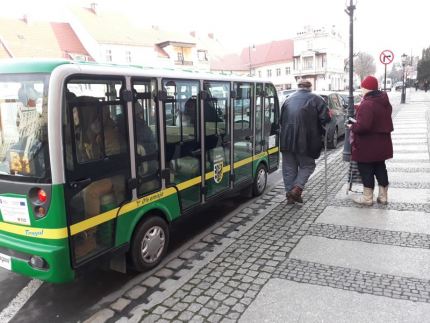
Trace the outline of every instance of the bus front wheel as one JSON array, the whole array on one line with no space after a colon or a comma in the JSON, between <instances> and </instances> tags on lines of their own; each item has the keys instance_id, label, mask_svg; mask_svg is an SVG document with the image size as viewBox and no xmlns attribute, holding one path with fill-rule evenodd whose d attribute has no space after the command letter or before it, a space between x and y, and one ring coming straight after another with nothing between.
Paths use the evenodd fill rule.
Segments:
<instances>
[{"instance_id":1,"label":"bus front wheel","mask_svg":"<svg viewBox=\"0 0 430 323\"><path fill-rule=\"evenodd\" d=\"M253 184L253 195L256 196L260 196L264 191L266 187L267 181L267 170L264 164L261 163L258 167L256 173Z\"/></svg>"},{"instance_id":2,"label":"bus front wheel","mask_svg":"<svg viewBox=\"0 0 430 323\"><path fill-rule=\"evenodd\" d=\"M148 270L157 266L166 254L169 241L169 229L165 220L158 216L150 216L139 225L133 237L131 248L131 257L135 270L142 271Z\"/></svg>"}]
</instances>

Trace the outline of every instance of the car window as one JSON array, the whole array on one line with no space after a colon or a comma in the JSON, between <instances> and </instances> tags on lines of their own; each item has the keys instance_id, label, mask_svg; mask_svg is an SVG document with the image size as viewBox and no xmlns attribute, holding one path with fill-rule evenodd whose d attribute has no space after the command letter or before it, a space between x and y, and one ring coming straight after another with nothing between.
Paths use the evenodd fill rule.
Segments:
<instances>
[{"instance_id":1,"label":"car window","mask_svg":"<svg viewBox=\"0 0 430 323\"><path fill-rule=\"evenodd\" d=\"M321 98L328 104L329 104L328 99L329 98L325 95L320 95ZM330 106L329 108L331 108Z\"/></svg>"},{"instance_id":2,"label":"car window","mask_svg":"<svg viewBox=\"0 0 430 323\"><path fill-rule=\"evenodd\" d=\"M341 104L339 98L336 94L332 94L331 96L330 94L330 99L332 107L331 108L336 110L341 111Z\"/></svg>"}]
</instances>

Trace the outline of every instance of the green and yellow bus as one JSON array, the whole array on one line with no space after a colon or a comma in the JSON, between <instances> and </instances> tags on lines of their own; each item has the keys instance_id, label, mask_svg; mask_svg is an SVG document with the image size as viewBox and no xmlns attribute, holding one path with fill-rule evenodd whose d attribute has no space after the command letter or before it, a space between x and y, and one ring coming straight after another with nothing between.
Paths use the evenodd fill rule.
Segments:
<instances>
[{"instance_id":1,"label":"green and yellow bus","mask_svg":"<svg viewBox=\"0 0 430 323\"><path fill-rule=\"evenodd\" d=\"M277 169L279 161L279 104L274 84L253 78L168 70L161 70L60 60L4 60L0 65L0 267L26 276L57 283L70 281L83 269L97 260L109 261L112 268L123 270L128 263L141 272L158 264L166 253L171 225L179 218L199 211L235 191L252 190L254 195L262 194L266 186L267 174Z\"/></svg>"}]
</instances>

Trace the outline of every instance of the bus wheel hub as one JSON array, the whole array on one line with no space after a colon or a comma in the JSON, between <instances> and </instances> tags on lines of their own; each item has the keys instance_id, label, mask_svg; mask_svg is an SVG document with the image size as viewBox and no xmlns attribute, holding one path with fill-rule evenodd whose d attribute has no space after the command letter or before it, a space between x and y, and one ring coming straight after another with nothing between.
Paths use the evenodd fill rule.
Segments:
<instances>
[{"instance_id":1,"label":"bus wheel hub","mask_svg":"<svg viewBox=\"0 0 430 323\"><path fill-rule=\"evenodd\" d=\"M165 237L164 232L161 227L156 226L149 229L146 234L142 242L142 256L145 262L151 263L156 261L160 256L164 247L165 241Z\"/></svg>"}]
</instances>

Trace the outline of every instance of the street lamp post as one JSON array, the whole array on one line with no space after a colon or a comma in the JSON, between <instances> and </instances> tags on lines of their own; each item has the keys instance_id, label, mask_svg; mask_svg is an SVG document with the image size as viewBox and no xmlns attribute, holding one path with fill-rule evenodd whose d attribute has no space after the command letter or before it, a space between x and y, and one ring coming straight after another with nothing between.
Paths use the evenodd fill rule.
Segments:
<instances>
[{"instance_id":1,"label":"street lamp post","mask_svg":"<svg viewBox=\"0 0 430 323\"><path fill-rule=\"evenodd\" d=\"M402 87L401 100L401 104L405 104L406 91L405 76L405 68L407 61L407 56L408 55L404 54L401 56L402 66L402 84L403 82Z\"/></svg>"},{"instance_id":2,"label":"street lamp post","mask_svg":"<svg viewBox=\"0 0 430 323\"><path fill-rule=\"evenodd\" d=\"M354 109L353 86L353 28L353 20L354 10L356 9L356 5L354 4L354 0L350 0L349 6L344 10L349 16L350 20L349 25L349 91L348 102L347 117L354 117ZM349 140L350 136L350 132L349 128L346 128L345 135L343 157L343 161L351 161L351 145Z\"/></svg>"},{"instance_id":3,"label":"street lamp post","mask_svg":"<svg viewBox=\"0 0 430 323\"><path fill-rule=\"evenodd\" d=\"M252 76L252 69L251 54L251 49L254 50L255 50L255 45L249 45L248 50L249 66L249 76Z\"/></svg>"}]
</instances>

